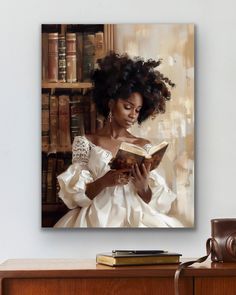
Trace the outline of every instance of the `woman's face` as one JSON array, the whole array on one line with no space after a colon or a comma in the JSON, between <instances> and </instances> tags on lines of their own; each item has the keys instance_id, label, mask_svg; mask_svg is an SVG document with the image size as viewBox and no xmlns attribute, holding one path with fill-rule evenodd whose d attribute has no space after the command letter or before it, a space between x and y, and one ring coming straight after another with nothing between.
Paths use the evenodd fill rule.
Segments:
<instances>
[{"instance_id":1,"label":"woman's face","mask_svg":"<svg viewBox=\"0 0 236 295\"><path fill-rule=\"evenodd\" d=\"M114 103L112 110L112 120L114 120L119 126L127 129L131 127L137 120L141 109L143 104L143 100L141 95L139 93L135 92L131 94L131 95L128 99L124 99L120 98L116 101Z\"/></svg>"}]
</instances>

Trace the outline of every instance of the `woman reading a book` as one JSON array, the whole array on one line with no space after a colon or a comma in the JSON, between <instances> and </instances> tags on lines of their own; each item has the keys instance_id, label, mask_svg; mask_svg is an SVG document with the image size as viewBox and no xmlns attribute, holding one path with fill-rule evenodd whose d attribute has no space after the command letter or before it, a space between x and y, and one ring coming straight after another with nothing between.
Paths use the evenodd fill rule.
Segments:
<instances>
[{"instance_id":1,"label":"woman reading a book","mask_svg":"<svg viewBox=\"0 0 236 295\"><path fill-rule=\"evenodd\" d=\"M136 137L127 130L136 122L140 124L149 117L165 111L165 102L170 99L169 87L175 85L154 68L160 65L160 61L149 60L145 62L140 58L132 59L125 55L111 53L99 62L99 67L93 72L92 79L94 83L93 96L98 112L106 118L105 126L95 134L75 137L73 145L72 165L58 177L60 188L59 196L71 210L56 223L55 227L178 227L183 225L177 220L167 215L176 196L167 186L164 179L158 174L157 169L151 169L151 164L142 165L133 164L115 169L111 168L111 162L116 155L122 143L130 143L148 151L152 144L146 139Z\"/></svg>"}]
</instances>

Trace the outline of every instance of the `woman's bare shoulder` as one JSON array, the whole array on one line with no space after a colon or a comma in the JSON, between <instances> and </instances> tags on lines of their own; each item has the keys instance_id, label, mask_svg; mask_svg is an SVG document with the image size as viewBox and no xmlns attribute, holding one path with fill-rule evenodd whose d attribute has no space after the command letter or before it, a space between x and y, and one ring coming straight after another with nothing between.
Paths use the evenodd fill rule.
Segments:
<instances>
[{"instance_id":1,"label":"woman's bare shoulder","mask_svg":"<svg viewBox=\"0 0 236 295\"><path fill-rule=\"evenodd\" d=\"M93 142L94 140L94 134L86 134L85 136L89 141Z\"/></svg>"},{"instance_id":2,"label":"woman's bare shoulder","mask_svg":"<svg viewBox=\"0 0 236 295\"><path fill-rule=\"evenodd\" d=\"M92 143L96 145L103 145L103 144L105 141L106 137L101 134L97 133L95 134L86 134L86 138Z\"/></svg>"},{"instance_id":3,"label":"woman's bare shoulder","mask_svg":"<svg viewBox=\"0 0 236 295\"><path fill-rule=\"evenodd\" d=\"M98 138L97 134L86 134L86 138L92 143L96 145L98 144Z\"/></svg>"}]
</instances>

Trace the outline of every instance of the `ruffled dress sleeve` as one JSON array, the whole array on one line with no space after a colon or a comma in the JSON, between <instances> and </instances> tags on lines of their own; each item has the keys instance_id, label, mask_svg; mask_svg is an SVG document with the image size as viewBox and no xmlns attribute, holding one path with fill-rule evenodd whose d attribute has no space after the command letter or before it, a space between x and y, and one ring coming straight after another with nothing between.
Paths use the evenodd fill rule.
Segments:
<instances>
[{"instance_id":1,"label":"ruffled dress sleeve","mask_svg":"<svg viewBox=\"0 0 236 295\"><path fill-rule=\"evenodd\" d=\"M149 201L149 206L161 213L165 214L169 212L171 208L171 206L173 202L176 198L176 194L169 188L168 187L163 177L161 175L160 176L156 170L150 171L149 186L152 192L152 197L150 203Z\"/></svg>"},{"instance_id":2,"label":"ruffled dress sleeve","mask_svg":"<svg viewBox=\"0 0 236 295\"><path fill-rule=\"evenodd\" d=\"M176 198L177 197L175 193L168 187L165 180L157 171L157 169L155 169L150 172L149 181L149 186L152 192L152 197L150 203L149 201L149 206L153 208L155 210L161 213L165 214L169 212L171 208L171 206L173 202ZM151 148L152 144L147 144L143 147L148 151Z\"/></svg>"},{"instance_id":3,"label":"ruffled dress sleeve","mask_svg":"<svg viewBox=\"0 0 236 295\"><path fill-rule=\"evenodd\" d=\"M57 177L60 187L59 196L63 201L69 209L73 209L77 207L87 207L92 203L91 199L89 199L85 193L86 188L86 184L94 181L93 177L88 169L88 163L90 152L90 146L89 142L85 137L81 136L77 136L74 140L72 148L72 165L69 166L68 169Z\"/></svg>"}]
</instances>

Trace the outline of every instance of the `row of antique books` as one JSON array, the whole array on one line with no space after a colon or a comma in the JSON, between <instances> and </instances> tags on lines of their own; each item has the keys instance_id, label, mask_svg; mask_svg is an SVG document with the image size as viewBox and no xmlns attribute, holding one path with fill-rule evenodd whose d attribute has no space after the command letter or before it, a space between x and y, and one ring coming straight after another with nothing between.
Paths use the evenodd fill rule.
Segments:
<instances>
[{"instance_id":1,"label":"row of antique books","mask_svg":"<svg viewBox=\"0 0 236 295\"><path fill-rule=\"evenodd\" d=\"M71 153L54 153L52 154L42 153L42 203L45 204L52 204L59 203L63 202L58 198L59 186L59 184L57 180L57 176L67 169L71 163Z\"/></svg>"},{"instance_id":2,"label":"row of antique books","mask_svg":"<svg viewBox=\"0 0 236 295\"><path fill-rule=\"evenodd\" d=\"M68 82L70 83L90 80L90 75L96 64L97 59L104 57L104 32L90 33L69 33L61 34L57 33L42 33L42 81L53 82Z\"/></svg>"},{"instance_id":3,"label":"row of antique books","mask_svg":"<svg viewBox=\"0 0 236 295\"><path fill-rule=\"evenodd\" d=\"M71 151L71 146L75 136L87 134L95 133L96 129L96 111L95 104L93 103L89 94L84 95L79 93L67 94L56 94L42 93L42 151L50 153L63 152Z\"/></svg>"}]
</instances>

